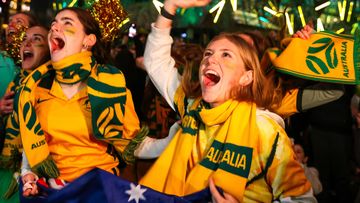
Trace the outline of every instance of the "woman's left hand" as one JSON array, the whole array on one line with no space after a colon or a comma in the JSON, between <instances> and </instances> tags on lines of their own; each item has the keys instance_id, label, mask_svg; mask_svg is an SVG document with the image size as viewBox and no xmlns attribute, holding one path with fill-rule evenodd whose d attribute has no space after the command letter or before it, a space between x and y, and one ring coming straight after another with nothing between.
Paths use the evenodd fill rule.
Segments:
<instances>
[{"instance_id":1,"label":"woman's left hand","mask_svg":"<svg viewBox=\"0 0 360 203\"><path fill-rule=\"evenodd\" d=\"M293 35L292 37L294 38L298 38L305 39L305 40L310 38L310 35L316 31L311 27L312 26L306 25L304 28L298 31L294 34Z\"/></svg>"},{"instance_id":2,"label":"woman's left hand","mask_svg":"<svg viewBox=\"0 0 360 203\"><path fill-rule=\"evenodd\" d=\"M209 180L209 185L212 196L213 202L220 203L238 203L237 199L233 196L225 192L223 192L223 195L218 191L216 187L213 179L211 177Z\"/></svg>"}]
</instances>

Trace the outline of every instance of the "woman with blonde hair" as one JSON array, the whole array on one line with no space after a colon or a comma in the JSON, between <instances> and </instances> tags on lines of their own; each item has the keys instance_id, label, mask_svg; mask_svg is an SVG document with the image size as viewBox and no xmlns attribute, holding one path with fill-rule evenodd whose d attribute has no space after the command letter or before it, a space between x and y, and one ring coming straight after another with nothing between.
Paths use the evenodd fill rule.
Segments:
<instances>
[{"instance_id":1,"label":"woman with blonde hair","mask_svg":"<svg viewBox=\"0 0 360 203\"><path fill-rule=\"evenodd\" d=\"M201 94L196 96L187 94L182 87L181 80L175 67L175 62L170 53L172 40L170 33L172 21L177 8L188 8L194 6L205 6L210 0L166 0L157 21L152 25L152 31L148 37L144 58L144 63L151 80L170 105L175 109L181 118L181 126L168 146L145 176L139 182L160 192L182 196L197 192L209 186L215 201L243 202L270 202L278 200L317 202L312 195L310 183L306 179L303 169L295 159L291 144L283 128L283 122L280 116L265 110L271 103L271 97L267 97L264 91L272 91L264 86L264 77L256 53L242 38L234 34L223 33L217 36L210 42L204 52L199 71L199 79L201 87ZM214 185L224 189L224 196L220 195Z\"/></svg>"}]
</instances>

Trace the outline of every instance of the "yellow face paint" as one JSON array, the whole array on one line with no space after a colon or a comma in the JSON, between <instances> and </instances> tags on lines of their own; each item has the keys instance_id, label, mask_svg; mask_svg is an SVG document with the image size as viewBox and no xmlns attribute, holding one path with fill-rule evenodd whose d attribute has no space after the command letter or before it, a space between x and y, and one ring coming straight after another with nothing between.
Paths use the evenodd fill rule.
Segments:
<instances>
[{"instance_id":1,"label":"yellow face paint","mask_svg":"<svg viewBox=\"0 0 360 203\"><path fill-rule=\"evenodd\" d=\"M67 28L64 30L65 34L75 35L76 30L75 27L70 27L72 28Z\"/></svg>"}]
</instances>

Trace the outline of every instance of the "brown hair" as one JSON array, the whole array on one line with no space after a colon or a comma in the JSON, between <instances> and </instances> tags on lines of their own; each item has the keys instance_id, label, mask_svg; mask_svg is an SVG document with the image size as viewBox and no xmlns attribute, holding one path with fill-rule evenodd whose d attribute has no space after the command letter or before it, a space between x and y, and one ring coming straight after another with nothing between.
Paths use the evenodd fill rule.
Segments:
<instances>
[{"instance_id":1,"label":"brown hair","mask_svg":"<svg viewBox=\"0 0 360 203\"><path fill-rule=\"evenodd\" d=\"M253 42L252 46L254 47L258 55L259 60L261 59L265 52L271 45L271 44L268 38L265 37L260 31L256 30L250 30L252 31L236 32L235 34L239 35L243 34L251 38Z\"/></svg>"},{"instance_id":2,"label":"brown hair","mask_svg":"<svg viewBox=\"0 0 360 203\"><path fill-rule=\"evenodd\" d=\"M31 27L38 24L39 22L37 18L32 13L23 11L22 12L18 12L10 16L10 17L14 16L18 14L22 14L26 16L27 16L29 24L28 27Z\"/></svg>"},{"instance_id":3,"label":"brown hair","mask_svg":"<svg viewBox=\"0 0 360 203\"><path fill-rule=\"evenodd\" d=\"M45 53L47 54L43 56L41 60L39 65L40 65L51 59L50 55L50 51L49 50ZM34 27L39 27L47 31L48 33L49 31L49 27L46 26L42 24L38 23L39 24L35 24L31 26L30 25L28 29ZM46 35L45 37L47 37ZM47 44L47 41L46 42Z\"/></svg>"},{"instance_id":4,"label":"brown hair","mask_svg":"<svg viewBox=\"0 0 360 203\"><path fill-rule=\"evenodd\" d=\"M87 35L91 34L95 35L97 40L95 45L92 47L92 51L93 55L97 61L99 63L103 64L107 62L108 58L109 57L105 54L105 50L104 43L102 40L102 35L98 23L88 11L80 8L74 7L68 7L63 9L58 12L59 13L65 10L69 10L72 11L78 15L76 16L80 19L79 20L84 27L84 31Z\"/></svg>"},{"instance_id":5,"label":"brown hair","mask_svg":"<svg viewBox=\"0 0 360 203\"><path fill-rule=\"evenodd\" d=\"M261 71L259 60L256 52L253 47L249 44L237 34L233 33L223 33L216 36L211 40L209 44L215 41L222 39L226 39L233 43L233 44L237 46L245 66L245 70L253 70L253 81L249 85L244 87L238 86L234 87L234 88L231 92L231 97L236 99L240 101L244 101L255 102L258 106L262 107L269 108L272 100L271 87L265 85L266 81L265 77L262 70Z\"/></svg>"}]
</instances>

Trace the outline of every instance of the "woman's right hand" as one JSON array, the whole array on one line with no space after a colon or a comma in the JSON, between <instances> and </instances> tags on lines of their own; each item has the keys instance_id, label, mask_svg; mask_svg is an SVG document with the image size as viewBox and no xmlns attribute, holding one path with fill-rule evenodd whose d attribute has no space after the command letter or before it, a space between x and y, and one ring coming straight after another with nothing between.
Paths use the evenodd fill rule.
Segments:
<instances>
[{"instance_id":1,"label":"woman's right hand","mask_svg":"<svg viewBox=\"0 0 360 203\"><path fill-rule=\"evenodd\" d=\"M167 0L164 2L164 6L167 5L172 5L178 8L180 7L181 8L200 7L207 5L212 0Z\"/></svg>"},{"instance_id":2,"label":"woman's right hand","mask_svg":"<svg viewBox=\"0 0 360 203\"><path fill-rule=\"evenodd\" d=\"M210 191L212 195L213 202L218 203L238 203L237 199L233 196L232 195L225 192L222 193L224 194L220 194L220 193L216 187L214 182L213 178L210 178L209 181L209 185Z\"/></svg>"},{"instance_id":3,"label":"woman's right hand","mask_svg":"<svg viewBox=\"0 0 360 203\"><path fill-rule=\"evenodd\" d=\"M207 5L212 0L165 0L163 8L168 13L171 15L175 15L176 13L177 8L182 8L199 7ZM155 27L162 29L165 28L170 28L172 23L172 20L169 19L164 17L160 14L155 23Z\"/></svg>"},{"instance_id":4,"label":"woman's right hand","mask_svg":"<svg viewBox=\"0 0 360 203\"><path fill-rule=\"evenodd\" d=\"M5 93L5 94L0 100L0 113L1 115L5 115L11 113L13 110L13 98L15 93L12 91L10 92Z\"/></svg>"}]
</instances>

